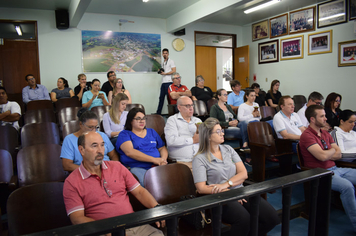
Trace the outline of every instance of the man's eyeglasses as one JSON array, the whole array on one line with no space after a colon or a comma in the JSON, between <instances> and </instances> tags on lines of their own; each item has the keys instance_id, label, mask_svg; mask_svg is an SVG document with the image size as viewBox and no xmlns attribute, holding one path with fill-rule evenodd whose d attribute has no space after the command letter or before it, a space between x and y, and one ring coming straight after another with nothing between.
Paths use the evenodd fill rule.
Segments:
<instances>
[{"instance_id":1,"label":"man's eyeglasses","mask_svg":"<svg viewBox=\"0 0 356 236\"><path fill-rule=\"evenodd\" d=\"M181 79L180 75L179 77L173 77L173 79Z\"/></svg>"},{"instance_id":2,"label":"man's eyeglasses","mask_svg":"<svg viewBox=\"0 0 356 236\"><path fill-rule=\"evenodd\" d=\"M34 76L33 78L28 79L28 81L30 81L35 80Z\"/></svg>"},{"instance_id":3,"label":"man's eyeglasses","mask_svg":"<svg viewBox=\"0 0 356 236\"><path fill-rule=\"evenodd\" d=\"M114 75L110 75L109 77L116 77L115 73Z\"/></svg>"},{"instance_id":4,"label":"man's eyeglasses","mask_svg":"<svg viewBox=\"0 0 356 236\"><path fill-rule=\"evenodd\" d=\"M101 127L97 126L88 126L84 124L83 125L91 131L96 130L97 130Z\"/></svg>"},{"instance_id":5,"label":"man's eyeglasses","mask_svg":"<svg viewBox=\"0 0 356 236\"><path fill-rule=\"evenodd\" d=\"M312 101L317 105L322 105L322 102L320 102Z\"/></svg>"},{"instance_id":6,"label":"man's eyeglasses","mask_svg":"<svg viewBox=\"0 0 356 236\"><path fill-rule=\"evenodd\" d=\"M184 104L186 105L181 105L179 106L183 106L187 108L188 109L192 108L193 106L194 108L194 104Z\"/></svg>"},{"instance_id":7,"label":"man's eyeglasses","mask_svg":"<svg viewBox=\"0 0 356 236\"><path fill-rule=\"evenodd\" d=\"M218 133L216 134L220 135L225 133L223 129L219 130L221 129L219 129L214 132L212 133Z\"/></svg>"},{"instance_id":8,"label":"man's eyeglasses","mask_svg":"<svg viewBox=\"0 0 356 236\"><path fill-rule=\"evenodd\" d=\"M321 140L324 150L328 150L328 146L326 142L322 139Z\"/></svg>"},{"instance_id":9,"label":"man's eyeglasses","mask_svg":"<svg viewBox=\"0 0 356 236\"><path fill-rule=\"evenodd\" d=\"M135 120L138 121L146 121L147 119L147 117L145 116L141 118L141 117L132 118Z\"/></svg>"},{"instance_id":10,"label":"man's eyeglasses","mask_svg":"<svg viewBox=\"0 0 356 236\"><path fill-rule=\"evenodd\" d=\"M106 180L104 178L103 185L103 186L108 196L111 197L112 195L112 191L108 189Z\"/></svg>"}]
</instances>

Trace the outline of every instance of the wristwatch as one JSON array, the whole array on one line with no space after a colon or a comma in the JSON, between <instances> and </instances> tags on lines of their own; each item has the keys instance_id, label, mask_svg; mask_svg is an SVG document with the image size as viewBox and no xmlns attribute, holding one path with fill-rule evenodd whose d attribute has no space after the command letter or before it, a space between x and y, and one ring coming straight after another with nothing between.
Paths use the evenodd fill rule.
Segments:
<instances>
[{"instance_id":1,"label":"wristwatch","mask_svg":"<svg viewBox=\"0 0 356 236\"><path fill-rule=\"evenodd\" d=\"M231 188L233 186L233 182L230 180L229 179L228 183Z\"/></svg>"}]
</instances>

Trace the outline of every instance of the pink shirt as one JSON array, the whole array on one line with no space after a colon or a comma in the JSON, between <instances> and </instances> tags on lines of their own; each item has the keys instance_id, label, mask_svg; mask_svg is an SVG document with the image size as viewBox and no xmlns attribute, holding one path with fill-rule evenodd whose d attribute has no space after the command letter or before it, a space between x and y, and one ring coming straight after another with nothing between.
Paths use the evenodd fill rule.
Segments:
<instances>
[{"instance_id":1,"label":"pink shirt","mask_svg":"<svg viewBox=\"0 0 356 236\"><path fill-rule=\"evenodd\" d=\"M104 161L102 165L102 178L96 175L93 175L86 170L82 163L79 168L72 172L65 181L63 191L64 200L68 216L75 211L84 210L85 216L97 220L113 217L126 214L132 213L133 209L130 203L127 193L133 190L140 185L127 168L126 168L119 162ZM106 185L104 182L105 179Z\"/></svg>"},{"instance_id":2,"label":"pink shirt","mask_svg":"<svg viewBox=\"0 0 356 236\"><path fill-rule=\"evenodd\" d=\"M308 150L309 147L315 144L319 145L323 150L328 149L326 150L331 149L331 144L335 142L334 141L332 137L327 131L321 130L321 137L318 136L315 130L314 130L309 126L302 134L300 138L300 142L299 143L304 162L305 167L314 168L321 167L319 168L327 169L332 167L335 166L335 162L330 160L325 161L321 161L314 157Z\"/></svg>"}]
</instances>

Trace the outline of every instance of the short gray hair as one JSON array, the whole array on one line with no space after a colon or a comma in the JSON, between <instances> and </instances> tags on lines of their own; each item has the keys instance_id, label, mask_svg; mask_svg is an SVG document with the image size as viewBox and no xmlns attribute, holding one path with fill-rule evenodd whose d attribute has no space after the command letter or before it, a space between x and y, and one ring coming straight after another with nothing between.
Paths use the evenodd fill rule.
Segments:
<instances>
[{"instance_id":1,"label":"short gray hair","mask_svg":"<svg viewBox=\"0 0 356 236\"><path fill-rule=\"evenodd\" d=\"M173 73L171 79L172 77L172 82L175 75L176 75L180 76L181 75L177 72L175 72Z\"/></svg>"}]
</instances>

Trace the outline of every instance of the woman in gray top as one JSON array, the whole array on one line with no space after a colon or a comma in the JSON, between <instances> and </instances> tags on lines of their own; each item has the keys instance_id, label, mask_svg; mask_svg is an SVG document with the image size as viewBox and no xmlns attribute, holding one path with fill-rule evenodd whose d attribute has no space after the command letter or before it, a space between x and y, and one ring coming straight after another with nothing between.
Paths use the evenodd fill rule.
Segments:
<instances>
[{"instance_id":1,"label":"woman in gray top","mask_svg":"<svg viewBox=\"0 0 356 236\"><path fill-rule=\"evenodd\" d=\"M58 99L65 98L69 98L74 96L74 93L72 89L70 88L69 87L68 82L65 78L61 77L57 80L57 88L53 89L51 92L51 98L52 102L56 102Z\"/></svg>"},{"instance_id":2,"label":"woman in gray top","mask_svg":"<svg viewBox=\"0 0 356 236\"><path fill-rule=\"evenodd\" d=\"M222 192L237 188L243 187L244 180L247 179L247 172L245 167L239 156L231 146L221 144L224 142L224 131L220 125L219 120L210 117L203 123L199 127L199 149L197 154L194 158L192 163L194 180L197 190L201 194L213 194ZM223 206L222 217L223 221L231 225L231 229L224 235L248 235L250 227L250 213L249 215L250 205L248 199L242 199L237 201L231 202ZM261 198L259 208L259 222L258 235L264 235L276 226L280 222L277 214L275 210L268 202Z\"/></svg>"}]
</instances>

